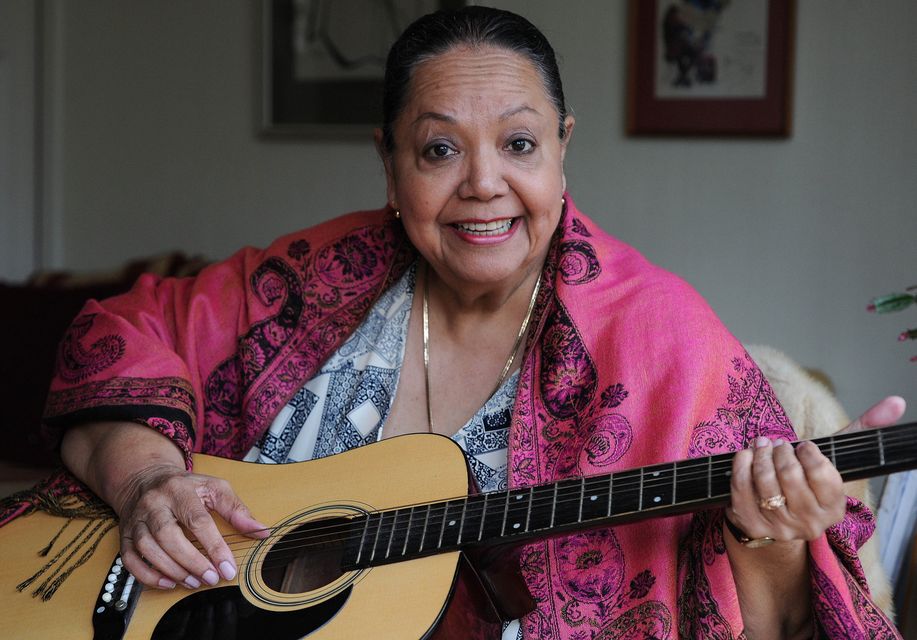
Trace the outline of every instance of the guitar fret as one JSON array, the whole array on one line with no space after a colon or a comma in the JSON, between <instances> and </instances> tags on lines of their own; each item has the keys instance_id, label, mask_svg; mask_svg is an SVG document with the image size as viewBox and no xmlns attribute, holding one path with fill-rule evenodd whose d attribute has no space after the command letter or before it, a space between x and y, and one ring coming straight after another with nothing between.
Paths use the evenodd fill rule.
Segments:
<instances>
[{"instance_id":1,"label":"guitar fret","mask_svg":"<svg viewBox=\"0 0 917 640\"><path fill-rule=\"evenodd\" d=\"M489 494L484 494L484 498L482 507L481 518L477 540L480 542L483 538L484 524L486 518L486 514L489 496Z\"/></svg>"},{"instance_id":2,"label":"guitar fret","mask_svg":"<svg viewBox=\"0 0 917 640\"><path fill-rule=\"evenodd\" d=\"M420 543L418 547L418 552L422 551L423 549L426 538L427 529L429 521L430 513L432 506L428 504L424 520Z\"/></svg>"},{"instance_id":3,"label":"guitar fret","mask_svg":"<svg viewBox=\"0 0 917 640\"><path fill-rule=\"evenodd\" d=\"M638 512L643 510L643 503L644 481L644 470L642 467L639 469L640 473L638 503L637 510Z\"/></svg>"},{"instance_id":4,"label":"guitar fret","mask_svg":"<svg viewBox=\"0 0 917 640\"><path fill-rule=\"evenodd\" d=\"M880 466L885 466L886 462L885 455L885 450L882 430L877 430L877 443L879 454L879 462Z\"/></svg>"},{"instance_id":5,"label":"guitar fret","mask_svg":"<svg viewBox=\"0 0 917 640\"><path fill-rule=\"evenodd\" d=\"M362 559L363 551L370 520L368 513L362 517L364 517L364 523L363 530L361 534L360 541L358 545L358 550L355 564L359 565L359 564Z\"/></svg>"},{"instance_id":6,"label":"guitar fret","mask_svg":"<svg viewBox=\"0 0 917 640\"><path fill-rule=\"evenodd\" d=\"M461 514L460 519L459 529L456 544L460 545L462 541L462 535L465 521L467 504L469 503L467 497L463 502L462 510Z\"/></svg>"},{"instance_id":7,"label":"guitar fret","mask_svg":"<svg viewBox=\"0 0 917 640\"><path fill-rule=\"evenodd\" d=\"M400 533L397 525L401 511L397 509L382 512L382 517L381 524L386 528L382 535L387 535L387 541L385 544L384 558L387 559L390 557L393 548L397 549L398 545L397 537Z\"/></svg>"},{"instance_id":8,"label":"guitar fret","mask_svg":"<svg viewBox=\"0 0 917 640\"><path fill-rule=\"evenodd\" d=\"M614 474L609 474L608 487L608 499L607 516L605 516L610 518L612 514L613 494Z\"/></svg>"},{"instance_id":9,"label":"guitar fret","mask_svg":"<svg viewBox=\"0 0 917 640\"><path fill-rule=\"evenodd\" d=\"M583 507L585 499L585 476L582 476L580 480L580 494L578 514L577 518L577 522L581 523L583 518Z\"/></svg>"},{"instance_id":10,"label":"guitar fret","mask_svg":"<svg viewBox=\"0 0 917 640\"><path fill-rule=\"evenodd\" d=\"M440 543L445 517L445 503L439 502L430 504L429 519L425 533L427 538L427 548L440 548ZM438 527L439 534L436 533Z\"/></svg>"},{"instance_id":11,"label":"guitar fret","mask_svg":"<svg viewBox=\"0 0 917 640\"><path fill-rule=\"evenodd\" d=\"M884 452L882 447L881 438L874 433L870 433L869 439L872 446L863 452L866 454L865 458L862 462L867 467L871 467L882 466L884 459Z\"/></svg>"},{"instance_id":12,"label":"guitar fret","mask_svg":"<svg viewBox=\"0 0 917 640\"><path fill-rule=\"evenodd\" d=\"M459 545L459 537L462 545L477 541L477 535L480 529L482 514L481 508L485 494L475 494L466 497L462 506L461 514L460 535L455 541Z\"/></svg>"},{"instance_id":13,"label":"guitar fret","mask_svg":"<svg viewBox=\"0 0 917 640\"><path fill-rule=\"evenodd\" d=\"M708 498L712 497L712 462L713 460L712 456L707 456L707 496Z\"/></svg>"},{"instance_id":14,"label":"guitar fret","mask_svg":"<svg viewBox=\"0 0 917 640\"><path fill-rule=\"evenodd\" d=\"M392 518L392 526L391 530L389 534L389 539L386 548L385 554L384 558L390 558L391 548L394 541L395 533L397 528L397 524L399 512L398 510L394 510L394 514Z\"/></svg>"},{"instance_id":15,"label":"guitar fret","mask_svg":"<svg viewBox=\"0 0 917 640\"><path fill-rule=\"evenodd\" d=\"M437 543L437 549L442 549L442 542L446 524L446 518L447 504L443 506L442 522L441 520L440 530Z\"/></svg>"},{"instance_id":16,"label":"guitar fret","mask_svg":"<svg viewBox=\"0 0 917 640\"><path fill-rule=\"evenodd\" d=\"M556 507L557 503L558 485L556 482L553 487L553 495L551 504L551 508L549 528L553 528L555 523Z\"/></svg>"},{"instance_id":17,"label":"guitar fret","mask_svg":"<svg viewBox=\"0 0 917 640\"><path fill-rule=\"evenodd\" d=\"M835 443L835 439L833 436L829 438L830 450L830 457L833 465L837 467L836 452Z\"/></svg>"},{"instance_id":18,"label":"guitar fret","mask_svg":"<svg viewBox=\"0 0 917 640\"><path fill-rule=\"evenodd\" d=\"M375 560L376 550L378 543L379 538L382 528L382 520L384 516L383 514L379 514L378 526L375 533L373 545L372 550L370 556L370 562L373 562Z\"/></svg>"},{"instance_id":19,"label":"guitar fret","mask_svg":"<svg viewBox=\"0 0 917 640\"><path fill-rule=\"evenodd\" d=\"M712 464L717 464L717 461L725 464L726 470L719 476L713 475L713 489L711 493L711 497L716 498L725 498L731 493L731 484L732 470L730 454L722 454L711 457Z\"/></svg>"},{"instance_id":20,"label":"guitar fret","mask_svg":"<svg viewBox=\"0 0 917 640\"><path fill-rule=\"evenodd\" d=\"M671 497L670 504L676 504L677 498L676 494L677 490L677 465L673 465L672 472L672 476Z\"/></svg>"},{"instance_id":21,"label":"guitar fret","mask_svg":"<svg viewBox=\"0 0 917 640\"><path fill-rule=\"evenodd\" d=\"M390 548L387 557L404 557L411 538L411 522L413 515L414 507L405 507L396 509Z\"/></svg>"},{"instance_id":22,"label":"guitar fret","mask_svg":"<svg viewBox=\"0 0 917 640\"><path fill-rule=\"evenodd\" d=\"M510 496L510 492L506 490L506 497L504 502L504 506L500 532L501 537L505 535L508 513Z\"/></svg>"},{"instance_id":23,"label":"guitar fret","mask_svg":"<svg viewBox=\"0 0 917 640\"><path fill-rule=\"evenodd\" d=\"M409 513L408 522L406 528L406 532L405 539L401 555L406 556L407 552L408 544L412 527L412 523L414 510L414 507L411 507Z\"/></svg>"},{"instance_id":24,"label":"guitar fret","mask_svg":"<svg viewBox=\"0 0 917 640\"><path fill-rule=\"evenodd\" d=\"M532 509L532 504L534 492L534 487L530 486L528 490L528 502L526 516L525 527L524 531L528 533L530 529L530 524Z\"/></svg>"}]
</instances>

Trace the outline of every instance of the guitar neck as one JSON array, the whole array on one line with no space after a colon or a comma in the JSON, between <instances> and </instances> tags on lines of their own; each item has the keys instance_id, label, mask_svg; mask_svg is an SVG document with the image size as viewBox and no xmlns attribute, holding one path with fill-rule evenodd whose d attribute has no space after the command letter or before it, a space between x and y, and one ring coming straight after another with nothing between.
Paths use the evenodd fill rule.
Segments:
<instances>
[{"instance_id":1,"label":"guitar neck","mask_svg":"<svg viewBox=\"0 0 917 640\"><path fill-rule=\"evenodd\" d=\"M525 540L573 530L612 525L643 519L678 514L726 504L729 499L733 453L722 454L648 466L604 475L566 479L553 483L468 496L433 503L413 505L369 514L354 519L347 536L352 539L346 564L355 567L378 565L454 550L473 545ZM812 440L839 471L845 481L874 476L917 467L917 422L890 427L829 436Z\"/></svg>"}]
</instances>

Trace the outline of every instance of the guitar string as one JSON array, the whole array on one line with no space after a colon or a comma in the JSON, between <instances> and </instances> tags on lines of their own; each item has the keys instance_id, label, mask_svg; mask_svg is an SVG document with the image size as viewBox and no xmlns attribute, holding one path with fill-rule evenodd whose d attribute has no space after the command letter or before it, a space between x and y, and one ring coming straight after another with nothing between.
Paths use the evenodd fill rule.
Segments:
<instances>
[{"instance_id":1,"label":"guitar string","mask_svg":"<svg viewBox=\"0 0 917 640\"><path fill-rule=\"evenodd\" d=\"M252 568L278 566L287 566L290 558L301 555L301 550L310 550L314 553L324 553L323 548L337 551L336 558L343 563L346 557L354 564L342 565L355 569L404 560L423 555L435 554L459 549L464 545L477 543L478 540L465 541L448 539L440 539L437 543L415 550L411 543L416 543L416 537L396 538L394 533L383 529L381 533L383 544L374 550L363 547L355 548L345 546L346 538L342 541L316 541L313 537L308 543L295 545L285 542L284 551L289 557L275 557L269 552L263 556L261 560L245 563L245 566ZM356 565L356 558L345 553L353 554L360 550L370 553L371 560ZM531 529L523 532L524 536L519 538L519 542L538 535L540 529ZM639 513L647 514L644 509L613 514L619 517ZM245 548L237 549L243 555L233 556L240 564L249 550ZM561 524L573 525L580 524L579 520L570 520ZM485 542L491 538L502 537L497 535L488 535L481 539ZM586 525L591 520L587 519L581 522ZM350 540L356 540L357 536L352 536ZM379 555L379 560L375 561L375 555Z\"/></svg>"},{"instance_id":2,"label":"guitar string","mask_svg":"<svg viewBox=\"0 0 917 640\"><path fill-rule=\"evenodd\" d=\"M324 546L328 548L341 549L341 542L346 542L350 540L355 540L358 536L352 536L341 541L329 542L325 541L319 542L312 542L300 545L285 545L284 550L289 551L308 547L317 548ZM458 549L464 544L478 543L477 539L472 541L458 542L447 544L445 550L441 543L434 546L427 547L426 551L433 553ZM255 567L261 566L265 568L272 566L285 566L289 563L286 559L268 560L270 556L268 553L262 561L248 563L248 566ZM399 555L403 561L411 558L405 557L405 552L399 552L398 547L404 548L405 541L401 540L395 545L396 551L386 556L382 556L382 560L390 560L394 562L399 561ZM640 513L646 513L647 510L636 510L632 511L622 512L613 515L622 517L626 515ZM394 533L383 530L382 534L394 540ZM237 560L241 561L245 556L249 549L241 549L244 553L238 557L234 556ZM374 563L372 561L366 564L366 566L373 566L373 564L385 564L381 561ZM406 555L419 555L421 551L413 551ZM917 458L910 458L910 463L917 462ZM249 540L247 540L250 548L254 544ZM578 522L563 523L574 525ZM533 530L536 535L539 530ZM410 537L405 540L410 543ZM391 542L385 546L391 546ZM584 523L589 523L587 519ZM531 530L525 533L532 532Z\"/></svg>"},{"instance_id":3,"label":"guitar string","mask_svg":"<svg viewBox=\"0 0 917 640\"><path fill-rule=\"evenodd\" d=\"M600 489L602 494L610 479L613 486L612 491L625 491L642 485L644 494L651 488L671 488L672 463L667 463L658 476L647 475L644 467L643 482L639 482L640 470L625 470L613 475L629 474L636 476L629 483L627 478L620 478L616 484L613 476L595 476L578 479L568 479L566 490L575 490L578 495L567 499L553 500L554 484L541 485L511 490L517 493L497 492L498 498L491 501L491 505L504 503L504 513L524 513L555 504L555 512L574 505L578 511L584 503L579 494L581 488ZM439 528L443 528L445 515L451 506L457 509L459 505L450 505L449 502L463 502L466 507L464 519L479 518L485 519L487 510L482 493L474 496L461 496L429 503L421 503L372 512L349 518L346 522L317 527L301 534L277 533L281 528L267 528L275 532L270 536L287 537L287 542L300 541L300 545L285 544L285 549L291 549L327 543L323 540L317 543L312 541L353 530L355 523L362 522L362 518L378 516L380 520L373 533L383 532L386 537L393 539L397 534L405 533L406 539L414 527L409 521L400 526L395 515L393 527L382 527L381 522L384 514L420 507L434 513ZM709 458L691 459L678 462L696 468L700 473L692 473L687 469L675 469L678 482L706 477L711 473L718 473L731 466L731 454L720 454ZM853 441L869 439L873 445L877 444L872 433L868 432L861 437L850 435L840 444L835 443L834 454L848 455L852 453L868 452L875 456L878 452L876 446L865 448ZM913 440L906 435L896 438L894 433L884 433L883 445L889 446ZM241 544L253 545L252 539L237 533L224 536L227 540L231 538L243 538L238 542L229 542L230 546ZM506 504L509 495L522 495L529 494L531 499L523 502ZM342 544L363 536L364 526L351 537L340 538ZM650 510L654 507L629 512L613 513L613 517ZM895 459L896 464L910 463L911 459L903 460ZM541 496L536 493L540 490L544 493L551 492L552 496ZM287 525L285 530L293 529L300 525ZM716 460L720 456L726 455L729 460ZM658 508L667 508L670 504L660 504ZM829 449L831 442L823 443ZM710 499L705 496L697 500ZM876 466L872 463L867 468ZM468 500L476 500L477 504ZM437 512L442 510L442 516ZM497 511L491 511L495 516Z\"/></svg>"},{"instance_id":4,"label":"guitar string","mask_svg":"<svg viewBox=\"0 0 917 640\"><path fill-rule=\"evenodd\" d=\"M465 502L470 499L482 502L484 494L478 494L474 496L460 496L429 503L420 503L413 505L407 505L361 515L356 517L364 517L386 513L394 514L396 512L418 507L426 507L430 511L441 510L444 514L449 507L449 502ZM578 496L563 500L554 501L553 496L541 496L534 493L541 489L543 494L547 488L553 495L553 483L529 488L523 488L515 489L516 495L530 493L535 499L546 498L540 502L532 500L532 510L553 503L562 508L567 504L579 505L582 501ZM708 476L707 468L718 473L731 464L731 458L726 465L721 461L708 464L706 458L701 458L699 463L694 465L702 473L690 474L685 469L681 469L681 474L676 474L680 481L695 479ZM574 490L578 493L581 486L598 485L602 490L611 478L607 476L594 476L581 479L568 479L568 490ZM645 494L647 488L668 488L670 484L671 471L663 475L661 471L658 478L644 473L642 486ZM315 529L300 537L307 539L311 536L316 538L316 534L326 536L335 531L343 531L352 527L356 519L350 518L346 524L335 524ZM642 485L639 477L634 477L632 482L626 482L626 478L619 478L618 483L614 485L614 491L625 491ZM500 497L490 502L492 504L498 504L507 500L507 492L497 492L488 495ZM856 447L845 446L835 447L835 454L848 454ZM635 476L640 476L638 469L636 473L626 471L618 472L617 475L629 473ZM528 510L528 502L523 502L517 506ZM400 532L397 521L391 531ZM227 539L241 534L228 534ZM471 508L484 505L476 505L470 501ZM513 504L511 502L509 509L515 511ZM893 440L886 444L892 445L896 444ZM689 460L683 462L688 463L694 462ZM857 470L847 470L852 473ZM483 507L481 513L482 517L484 513ZM404 524L406 531L408 524ZM903 438L902 442L909 439ZM899 464L904 463L902 459ZM437 519L440 514L436 514Z\"/></svg>"},{"instance_id":5,"label":"guitar string","mask_svg":"<svg viewBox=\"0 0 917 640\"><path fill-rule=\"evenodd\" d=\"M393 527L382 527L389 536L394 537L395 534L410 530L414 526L409 523L398 524L396 512L418 507L427 508L429 512L435 512L435 518L439 520L442 516L437 512L442 511L443 517L450 507L457 509L459 505L449 505L450 502L466 503L465 519L478 516L485 517L486 510L483 501L484 494L479 494L475 496L458 496L454 498L430 503L420 503L413 505L406 505L349 518L346 523L338 524L338 523L316 528L302 534L286 534L291 539L308 540L312 538L326 537L336 532L342 532L352 529L355 523L363 521L356 519L376 516L383 517L379 514L393 514L395 521ZM574 505L578 508L583 502L579 495L557 501L553 499L553 484L541 485L531 488L522 488L515 490L517 495L530 493L533 499L529 501L516 504L510 503L505 509L506 513L533 510L554 504L562 510L567 506ZM575 490L578 495L581 487L595 488L595 486L589 487L589 485L598 485L603 494L605 486L611 478L607 476L596 476L580 479L569 479L569 485L566 489ZM669 474L654 477L644 474L643 483L643 494L647 493L647 489L658 488L667 488L671 486ZM703 463L695 466L699 467L704 466L702 474L693 474L694 479L703 475L706 479L708 466L718 472L727 467L723 463L708 465L705 459L700 459ZM624 491L641 486L640 478L634 478L636 482L621 484L624 480L620 478L618 484L614 484L613 491ZM506 491L488 495L500 495L490 504L506 503L508 497ZM835 447L835 454L848 454L856 447L845 446ZM545 493L544 489L550 489L552 496L540 496L534 493L540 489ZM686 473L683 471L680 477L681 481L685 481ZM896 460L896 464L905 464L907 460ZM227 538L241 536L241 534L230 534ZM659 508L669 507L669 504L660 504ZM470 515L466 509L470 504L472 511ZM476 500L479 504L468 502L469 499ZM886 444L892 445L897 443L892 440ZM242 541L246 542L251 539L245 537ZM640 509L636 512L651 510L649 509ZM864 468L874 467L876 465L872 464ZM705 496L697 500L709 499ZM854 472L858 469L852 469L847 472ZM287 526L288 530L295 527ZM639 495L633 497L639 500ZM909 440L902 438L902 442ZM358 535L363 534L362 529ZM531 501L532 507L528 506ZM731 459L728 464L731 466ZM377 526L376 531L381 527ZM688 474L688 479L692 478ZM308 546L307 542L304 546Z\"/></svg>"}]
</instances>

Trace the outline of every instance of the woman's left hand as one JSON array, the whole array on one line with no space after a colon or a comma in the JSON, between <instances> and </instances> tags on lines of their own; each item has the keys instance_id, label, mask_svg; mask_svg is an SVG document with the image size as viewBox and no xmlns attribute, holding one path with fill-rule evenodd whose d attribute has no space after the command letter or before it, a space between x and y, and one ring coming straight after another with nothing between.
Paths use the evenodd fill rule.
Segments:
<instances>
[{"instance_id":1,"label":"woman's left hand","mask_svg":"<svg viewBox=\"0 0 917 640\"><path fill-rule=\"evenodd\" d=\"M768 537L778 541L813 540L822 535L827 528L841 520L845 515L846 501L840 474L813 442L801 442L795 447L781 439L773 441L761 436L750 449L738 452L733 460L731 490L732 505L726 516L751 539ZM901 397L891 396L880 401L841 432L846 432L866 428L888 426L898 421L904 413L905 403Z\"/></svg>"}]
</instances>

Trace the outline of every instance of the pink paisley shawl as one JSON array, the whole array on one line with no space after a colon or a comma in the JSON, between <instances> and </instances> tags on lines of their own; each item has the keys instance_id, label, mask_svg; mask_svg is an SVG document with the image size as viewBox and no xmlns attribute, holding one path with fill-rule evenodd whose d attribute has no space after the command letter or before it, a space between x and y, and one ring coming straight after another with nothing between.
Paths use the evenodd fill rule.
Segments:
<instances>
[{"instance_id":1,"label":"pink paisley shawl","mask_svg":"<svg viewBox=\"0 0 917 640\"><path fill-rule=\"evenodd\" d=\"M130 293L101 302L89 301L64 338L45 416L50 433L81 419L128 419L142 422L170 437L187 457L193 450L238 459L248 451L283 406L356 327L377 298L417 258L399 223L386 211L358 212L280 239L265 250L245 249L191 279L141 278ZM509 443L509 484L520 487L574 475L602 473L742 448L758 435L793 437L792 429L760 370L697 294L682 280L650 264L634 250L603 232L568 200L567 210L551 244L521 372ZM722 535L722 511L710 511L572 535L526 546L520 565L538 608L521 620L525 638L575 640L617 638L741 638L743 625ZM810 546L811 582L818 621L829 638L896 638L894 627L871 601L855 551L875 528L872 513L851 499L846 519Z\"/></svg>"}]
</instances>

